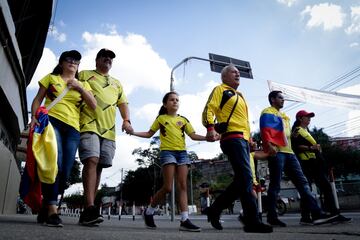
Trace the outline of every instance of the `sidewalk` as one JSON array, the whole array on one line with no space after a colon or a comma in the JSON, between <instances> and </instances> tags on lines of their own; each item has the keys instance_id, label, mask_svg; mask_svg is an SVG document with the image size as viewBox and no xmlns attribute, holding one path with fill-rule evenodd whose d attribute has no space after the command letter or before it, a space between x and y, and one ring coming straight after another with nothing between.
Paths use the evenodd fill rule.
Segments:
<instances>
[{"instance_id":1,"label":"sidewalk","mask_svg":"<svg viewBox=\"0 0 360 240\"><path fill-rule=\"evenodd\" d=\"M169 240L205 239L214 240L239 240L254 239L259 240L268 239L285 240L289 239L294 240L299 239L330 240L328 239L344 240L360 238L360 213L353 212L344 214L353 218L353 222L349 224L345 224L314 226L303 226L299 225L300 216L297 214L288 214L280 218L289 225L285 228L275 228L273 233L267 234L263 234L245 233L237 219L237 215L225 215L222 217L224 230L218 231L212 228L203 215L197 216L191 216L192 221L202 227L202 232L198 233L182 232L179 231L179 219L172 222L166 217L155 216L155 221L159 228L155 230L150 230L145 228L141 216L136 216L135 221L132 220L132 216L125 216L119 221L117 216L113 216L109 221L105 215L105 221L98 227L84 227L77 224L78 219L74 217L62 217L64 224L64 228L52 228L36 224L36 216L28 215L4 215L0 216L0 239L5 240L25 239L36 240L49 239L72 240L96 240L100 239L111 240L137 240L152 239L156 240L160 239Z\"/></svg>"}]
</instances>

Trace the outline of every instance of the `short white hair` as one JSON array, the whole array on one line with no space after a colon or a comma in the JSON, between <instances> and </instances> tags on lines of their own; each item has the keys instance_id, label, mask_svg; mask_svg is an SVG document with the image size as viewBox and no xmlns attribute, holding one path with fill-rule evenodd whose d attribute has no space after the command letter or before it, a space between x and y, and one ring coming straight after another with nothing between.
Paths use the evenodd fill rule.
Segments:
<instances>
[{"instance_id":1,"label":"short white hair","mask_svg":"<svg viewBox=\"0 0 360 240\"><path fill-rule=\"evenodd\" d=\"M221 79L224 80L224 76L229 72L229 70L236 68L237 67L233 64L230 64L226 66L222 69L221 74Z\"/></svg>"}]
</instances>

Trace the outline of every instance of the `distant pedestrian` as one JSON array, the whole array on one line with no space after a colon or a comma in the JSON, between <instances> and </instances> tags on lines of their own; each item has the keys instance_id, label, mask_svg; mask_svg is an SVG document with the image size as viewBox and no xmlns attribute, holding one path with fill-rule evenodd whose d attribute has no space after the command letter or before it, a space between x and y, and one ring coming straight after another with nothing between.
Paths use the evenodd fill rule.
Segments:
<instances>
[{"instance_id":1,"label":"distant pedestrian","mask_svg":"<svg viewBox=\"0 0 360 240\"><path fill-rule=\"evenodd\" d=\"M131 135L146 138L150 138L160 129L160 160L162 168L163 180L163 186L155 194L152 201L148 207L144 212L145 225L152 230L156 228L153 217L157 205L161 204L165 198L167 193L171 193L173 180L175 176L179 194L178 193L181 214L180 227L180 231L188 231L197 232L201 231L200 227L196 226L189 220L187 188L187 179L189 166L191 162L186 151L185 140L185 132L192 140L205 141L207 137L196 134L188 119L178 114L177 113L179 106L179 98L177 92L168 92L163 98L162 105L160 109L159 114L151 126L149 131L145 132L130 132Z\"/></svg>"},{"instance_id":2,"label":"distant pedestrian","mask_svg":"<svg viewBox=\"0 0 360 240\"><path fill-rule=\"evenodd\" d=\"M349 222L353 219L342 216L336 205L334 195L333 196L331 185L328 179L325 163L325 160L322 155L321 147L311 135L308 129L311 119L316 115L312 112L306 112L304 109L296 113L296 120L293 125L292 129L291 140L292 148L300 162L303 172L310 184L315 183L324 197L324 202L323 209L328 212L333 216L337 216L336 219L337 222ZM314 224L310 214L306 209L302 209L300 223L304 225Z\"/></svg>"}]
</instances>

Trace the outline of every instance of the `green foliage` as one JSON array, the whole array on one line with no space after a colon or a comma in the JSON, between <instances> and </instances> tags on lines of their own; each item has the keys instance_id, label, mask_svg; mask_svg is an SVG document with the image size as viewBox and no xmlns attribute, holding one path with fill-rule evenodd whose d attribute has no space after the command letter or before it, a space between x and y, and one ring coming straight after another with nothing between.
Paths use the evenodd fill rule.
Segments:
<instances>
[{"instance_id":1,"label":"green foliage","mask_svg":"<svg viewBox=\"0 0 360 240\"><path fill-rule=\"evenodd\" d=\"M338 178L342 176L346 178L347 175L352 174L360 174L360 150L356 149L348 148L344 149L338 146L331 143L328 134L324 133L322 128L318 129L314 127L310 132L314 138L322 147L322 155L323 155L328 168L333 168L335 177Z\"/></svg>"},{"instance_id":2,"label":"green foliage","mask_svg":"<svg viewBox=\"0 0 360 240\"><path fill-rule=\"evenodd\" d=\"M66 203L68 208L74 209L77 208L81 208L83 207L84 199L83 195L79 192L72 194L63 198L63 203Z\"/></svg>"},{"instance_id":3,"label":"green foliage","mask_svg":"<svg viewBox=\"0 0 360 240\"><path fill-rule=\"evenodd\" d=\"M215 182L212 183L210 187L212 191L214 191L225 190L230 184L233 180L233 176L230 174L226 173L224 174L218 175Z\"/></svg>"},{"instance_id":4,"label":"green foliage","mask_svg":"<svg viewBox=\"0 0 360 240\"><path fill-rule=\"evenodd\" d=\"M79 162L81 161L75 160L68 180L68 184L67 188L72 185L76 183L78 183L82 182L80 167L81 163Z\"/></svg>"},{"instance_id":5,"label":"green foliage","mask_svg":"<svg viewBox=\"0 0 360 240\"><path fill-rule=\"evenodd\" d=\"M154 193L156 191L161 187L161 179L158 173L155 179L155 185L154 182L154 165L148 167L140 167L134 171L128 171L123 183L123 192L122 196L124 201L131 202L135 201L136 205L145 205L149 204L150 198Z\"/></svg>"}]
</instances>

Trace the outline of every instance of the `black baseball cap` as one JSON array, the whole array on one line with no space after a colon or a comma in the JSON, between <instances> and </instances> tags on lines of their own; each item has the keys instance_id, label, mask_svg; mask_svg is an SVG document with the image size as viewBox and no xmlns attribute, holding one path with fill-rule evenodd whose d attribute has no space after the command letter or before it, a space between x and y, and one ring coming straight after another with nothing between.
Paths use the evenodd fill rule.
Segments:
<instances>
[{"instance_id":1,"label":"black baseball cap","mask_svg":"<svg viewBox=\"0 0 360 240\"><path fill-rule=\"evenodd\" d=\"M102 49L97 53L96 58L97 59L103 56L107 56L111 58L112 59L116 57L115 53L112 51L108 49L104 48Z\"/></svg>"},{"instance_id":2,"label":"black baseball cap","mask_svg":"<svg viewBox=\"0 0 360 240\"><path fill-rule=\"evenodd\" d=\"M74 50L69 50L71 51L66 51L61 54L59 59L59 63L63 62L65 59L69 57L74 59L78 61L80 61L82 56L81 55L78 51Z\"/></svg>"}]
</instances>

